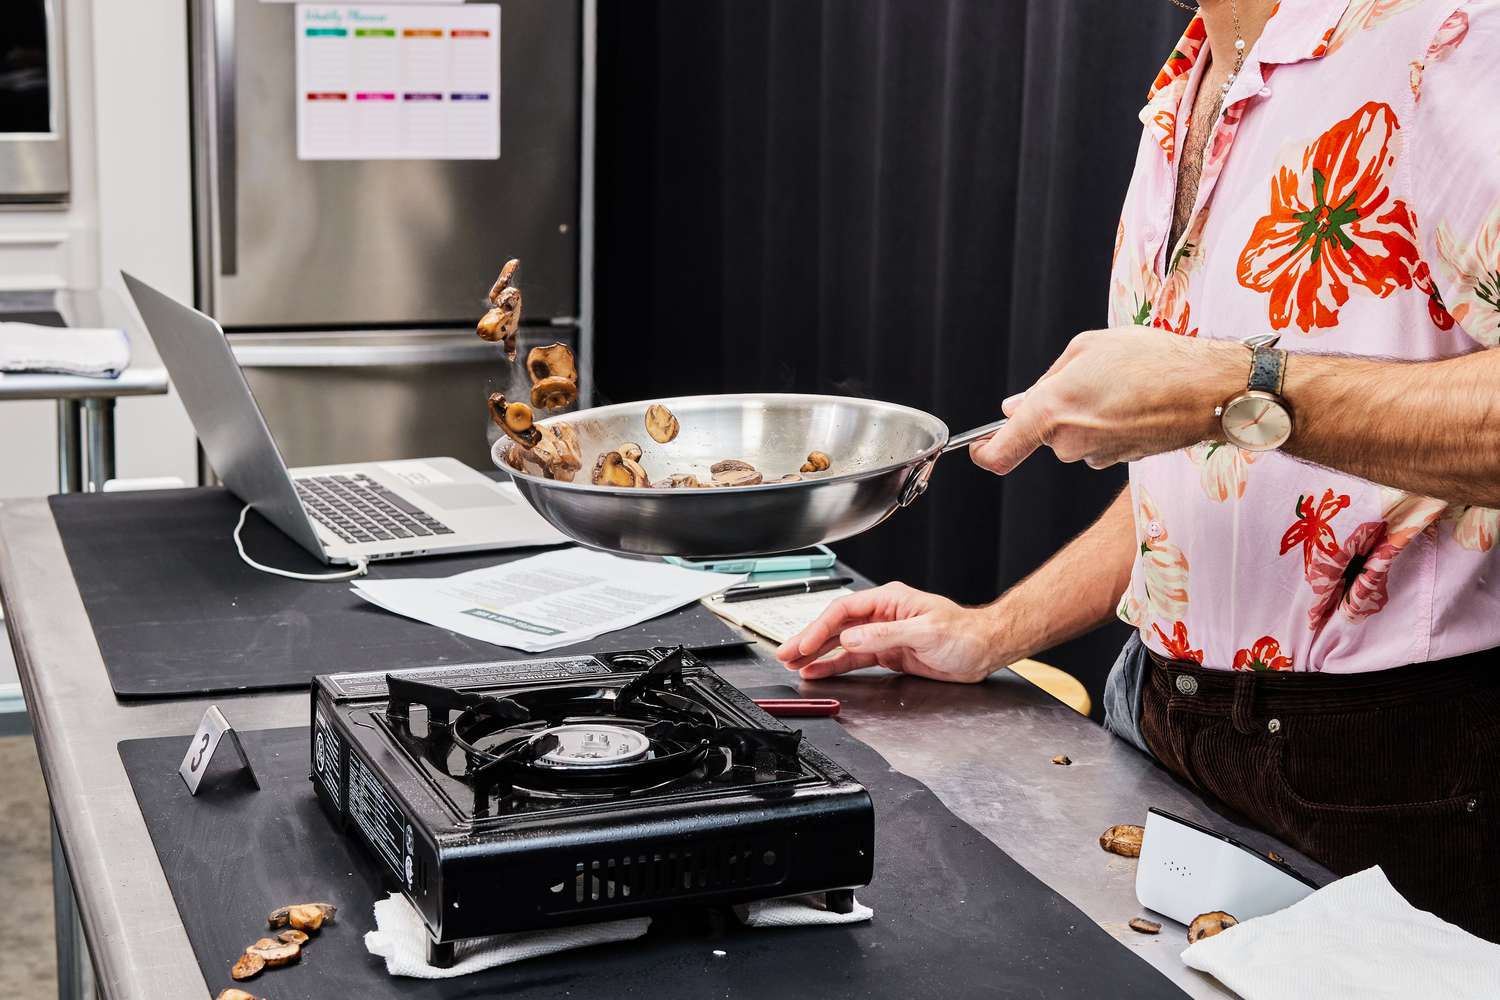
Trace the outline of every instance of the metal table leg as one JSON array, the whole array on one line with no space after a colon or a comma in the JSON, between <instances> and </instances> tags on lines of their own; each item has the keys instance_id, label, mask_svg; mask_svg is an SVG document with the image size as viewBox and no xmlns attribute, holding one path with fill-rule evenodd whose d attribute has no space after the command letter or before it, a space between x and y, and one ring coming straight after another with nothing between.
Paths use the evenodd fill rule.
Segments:
<instances>
[{"instance_id":1,"label":"metal table leg","mask_svg":"<svg viewBox=\"0 0 1500 1000\"><path fill-rule=\"evenodd\" d=\"M54 820L51 827L54 899L54 916L59 1000L96 1000L97 994L92 966L82 928L65 857Z\"/></svg>"},{"instance_id":2,"label":"metal table leg","mask_svg":"<svg viewBox=\"0 0 1500 1000\"><path fill-rule=\"evenodd\" d=\"M84 403L84 449L86 460L86 490L93 492L102 491L105 483L115 477L114 414L115 402L114 398L89 398Z\"/></svg>"},{"instance_id":3,"label":"metal table leg","mask_svg":"<svg viewBox=\"0 0 1500 1000\"><path fill-rule=\"evenodd\" d=\"M80 421L81 401L74 399L57 399L56 403L57 409L58 473L59 493L79 492L82 488L80 449L81 432Z\"/></svg>"}]
</instances>

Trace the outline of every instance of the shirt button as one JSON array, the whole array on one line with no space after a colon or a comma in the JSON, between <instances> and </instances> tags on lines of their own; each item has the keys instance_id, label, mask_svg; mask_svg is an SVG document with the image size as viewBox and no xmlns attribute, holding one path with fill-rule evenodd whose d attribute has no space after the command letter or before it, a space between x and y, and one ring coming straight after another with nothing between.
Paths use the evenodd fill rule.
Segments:
<instances>
[{"instance_id":1,"label":"shirt button","mask_svg":"<svg viewBox=\"0 0 1500 1000\"><path fill-rule=\"evenodd\" d=\"M1196 678L1186 674L1181 674L1176 677L1175 685L1178 691L1184 695L1191 696L1196 694L1199 686Z\"/></svg>"},{"instance_id":2,"label":"shirt button","mask_svg":"<svg viewBox=\"0 0 1500 1000\"><path fill-rule=\"evenodd\" d=\"M1267 86L1259 89L1258 94L1261 98L1267 98L1271 96L1272 92L1271 88Z\"/></svg>"},{"instance_id":3,"label":"shirt button","mask_svg":"<svg viewBox=\"0 0 1500 1000\"><path fill-rule=\"evenodd\" d=\"M1154 243L1158 237L1158 231L1153 227L1148 227L1143 231L1143 236L1146 243Z\"/></svg>"},{"instance_id":4,"label":"shirt button","mask_svg":"<svg viewBox=\"0 0 1500 1000\"><path fill-rule=\"evenodd\" d=\"M1268 721L1267 728L1269 733L1274 734L1278 733L1282 727L1281 722L1277 719L1274 718Z\"/></svg>"}]
</instances>

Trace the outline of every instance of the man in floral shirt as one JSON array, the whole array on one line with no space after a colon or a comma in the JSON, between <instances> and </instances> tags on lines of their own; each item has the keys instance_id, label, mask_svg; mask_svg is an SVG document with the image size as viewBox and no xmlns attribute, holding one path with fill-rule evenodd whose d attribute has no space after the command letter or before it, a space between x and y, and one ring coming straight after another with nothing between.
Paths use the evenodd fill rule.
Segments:
<instances>
[{"instance_id":1,"label":"man in floral shirt","mask_svg":"<svg viewBox=\"0 0 1500 1000\"><path fill-rule=\"evenodd\" d=\"M1500 630L1500 350L1500 241L1500 0L1206 0L1149 91L1135 173L1116 237L1108 330L1081 334L1034 387L1002 404L1010 424L971 450L976 463L1004 475L1040 447L1096 467L1130 461L1130 484L1094 525L1030 577L986 608L967 608L896 584L844 599L778 652L788 667L815 679L875 664L931 678L968 682L1119 616L1137 628L1106 689L1107 724L1179 776L1344 874L1378 863L1411 902L1497 941L1500 934ZM1253 357L1241 340L1263 337Z\"/></svg>"}]
</instances>

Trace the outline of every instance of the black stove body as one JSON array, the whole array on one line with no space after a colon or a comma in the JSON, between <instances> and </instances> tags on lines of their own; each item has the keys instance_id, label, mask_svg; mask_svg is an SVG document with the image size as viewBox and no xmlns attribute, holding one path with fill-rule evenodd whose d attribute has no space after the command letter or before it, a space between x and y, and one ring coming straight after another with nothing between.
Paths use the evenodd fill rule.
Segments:
<instances>
[{"instance_id":1,"label":"black stove body","mask_svg":"<svg viewBox=\"0 0 1500 1000\"><path fill-rule=\"evenodd\" d=\"M868 884L873 872L874 820L869 794L849 774L686 651L660 648L635 652L321 676L314 681L312 777L319 799L341 827L362 841L421 914L429 931L429 961L451 965L453 942L471 937L640 916L688 903L719 905L794 894L826 893L828 908L848 912L854 888Z\"/></svg>"}]
</instances>

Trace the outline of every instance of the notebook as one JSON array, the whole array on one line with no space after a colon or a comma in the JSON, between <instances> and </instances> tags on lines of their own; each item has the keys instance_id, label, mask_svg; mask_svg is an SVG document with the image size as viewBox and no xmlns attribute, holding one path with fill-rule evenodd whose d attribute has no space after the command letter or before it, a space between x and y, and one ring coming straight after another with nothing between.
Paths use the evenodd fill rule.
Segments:
<instances>
[{"instance_id":1,"label":"notebook","mask_svg":"<svg viewBox=\"0 0 1500 1000\"><path fill-rule=\"evenodd\" d=\"M729 603L710 597L701 603L722 618L765 637L779 644L788 640L814 621L829 604L841 597L853 593L847 588Z\"/></svg>"}]
</instances>

